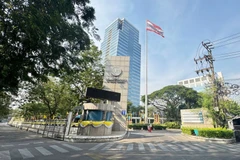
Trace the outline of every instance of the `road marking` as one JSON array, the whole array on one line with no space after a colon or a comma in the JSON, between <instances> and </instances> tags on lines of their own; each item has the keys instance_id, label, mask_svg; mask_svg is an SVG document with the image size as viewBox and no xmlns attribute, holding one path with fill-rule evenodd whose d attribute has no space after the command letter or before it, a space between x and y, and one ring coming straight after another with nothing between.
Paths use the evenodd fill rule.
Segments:
<instances>
[{"instance_id":1,"label":"road marking","mask_svg":"<svg viewBox=\"0 0 240 160\"><path fill-rule=\"evenodd\" d=\"M67 153L68 151L56 145L50 145L50 147L62 153Z\"/></svg>"},{"instance_id":2,"label":"road marking","mask_svg":"<svg viewBox=\"0 0 240 160\"><path fill-rule=\"evenodd\" d=\"M35 147L39 152L45 156L50 155L52 155L52 153L44 148L42 147Z\"/></svg>"},{"instance_id":3,"label":"road marking","mask_svg":"<svg viewBox=\"0 0 240 160\"><path fill-rule=\"evenodd\" d=\"M205 151L199 147L197 147L191 144L185 144L186 146L190 146L188 147L198 151Z\"/></svg>"},{"instance_id":4,"label":"road marking","mask_svg":"<svg viewBox=\"0 0 240 160\"><path fill-rule=\"evenodd\" d=\"M61 144L64 146L72 149L78 151L82 150L82 149L75 146L74 146L67 144Z\"/></svg>"},{"instance_id":5,"label":"road marking","mask_svg":"<svg viewBox=\"0 0 240 160\"><path fill-rule=\"evenodd\" d=\"M99 148L100 147L106 143L100 143L90 149L88 150L95 150Z\"/></svg>"},{"instance_id":6,"label":"road marking","mask_svg":"<svg viewBox=\"0 0 240 160\"><path fill-rule=\"evenodd\" d=\"M133 144L128 144L127 151L133 150Z\"/></svg>"},{"instance_id":7,"label":"road marking","mask_svg":"<svg viewBox=\"0 0 240 160\"><path fill-rule=\"evenodd\" d=\"M110 143L101 150L107 150L111 148L114 144L115 143Z\"/></svg>"},{"instance_id":8,"label":"road marking","mask_svg":"<svg viewBox=\"0 0 240 160\"><path fill-rule=\"evenodd\" d=\"M10 147L14 145L12 145L0 145L3 147Z\"/></svg>"},{"instance_id":9,"label":"road marking","mask_svg":"<svg viewBox=\"0 0 240 160\"><path fill-rule=\"evenodd\" d=\"M211 145L217 148L214 149L217 149L219 151L225 151L230 148L225 147L220 144L214 144L212 143Z\"/></svg>"},{"instance_id":10,"label":"road marking","mask_svg":"<svg viewBox=\"0 0 240 160\"><path fill-rule=\"evenodd\" d=\"M34 157L28 149L18 149L18 151L19 151L23 158L23 159L28 158L33 158Z\"/></svg>"},{"instance_id":11,"label":"road marking","mask_svg":"<svg viewBox=\"0 0 240 160\"><path fill-rule=\"evenodd\" d=\"M140 144L139 142L138 147L140 151L144 151L145 149L143 144L141 142Z\"/></svg>"},{"instance_id":12,"label":"road marking","mask_svg":"<svg viewBox=\"0 0 240 160\"><path fill-rule=\"evenodd\" d=\"M123 144L119 144L116 148L116 150L121 150L123 148Z\"/></svg>"},{"instance_id":13,"label":"road marking","mask_svg":"<svg viewBox=\"0 0 240 160\"><path fill-rule=\"evenodd\" d=\"M0 151L0 159L3 160L11 160L10 153L9 151Z\"/></svg>"},{"instance_id":14,"label":"road marking","mask_svg":"<svg viewBox=\"0 0 240 160\"><path fill-rule=\"evenodd\" d=\"M29 145L29 143L24 143L22 144L17 144L20 145Z\"/></svg>"},{"instance_id":15,"label":"road marking","mask_svg":"<svg viewBox=\"0 0 240 160\"><path fill-rule=\"evenodd\" d=\"M195 151L193 150L187 146L186 146L182 144L174 144L177 146L181 149L184 150L191 151Z\"/></svg>"},{"instance_id":16,"label":"road marking","mask_svg":"<svg viewBox=\"0 0 240 160\"><path fill-rule=\"evenodd\" d=\"M165 144L175 151L180 151L180 150L177 146L170 144Z\"/></svg>"},{"instance_id":17,"label":"road marking","mask_svg":"<svg viewBox=\"0 0 240 160\"><path fill-rule=\"evenodd\" d=\"M152 151L156 151L157 150L153 144L151 143L147 143L151 150Z\"/></svg>"},{"instance_id":18,"label":"road marking","mask_svg":"<svg viewBox=\"0 0 240 160\"><path fill-rule=\"evenodd\" d=\"M169 151L169 149L168 149L161 144L157 144L159 147L160 148L164 151Z\"/></svg>"},{"instance_id":19,"label":"road marking","mask_svg":"<svg viewBox=\"0 0 240 160\"><path fill-rule=\"evenodd\" d=\"M194 143L193 145L194 145L207 151L209 148L210 147L206 146Z\"/></svg>"},{"instance_id":20,"label":"road marking","mask_svg":"<svg viewBox=\"0 0 240 160\"><path fill-rule=\"evenodd\" d=\"M43 142L35 142L32 144L41 144L45 142Z\"/></svg>"}]
</instances>

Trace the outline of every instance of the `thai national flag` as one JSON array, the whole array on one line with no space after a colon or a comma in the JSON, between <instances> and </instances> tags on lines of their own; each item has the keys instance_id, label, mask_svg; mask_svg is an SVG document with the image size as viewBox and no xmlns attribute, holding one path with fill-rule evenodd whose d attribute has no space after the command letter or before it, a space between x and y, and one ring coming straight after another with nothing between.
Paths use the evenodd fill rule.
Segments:
<instances>
[{"instance_id":1,"label":"thai national flag","mask_svg":"<svg viewBox=\"0 0 240 160\"><path fill-rule=\"evenodd\" d=\"M155 32L155 33L161 35L164 39L163 31L160 27L154 24L148 20L147 21L147 26L146 30L150 31Z\"/></svg>"}]
</instances>

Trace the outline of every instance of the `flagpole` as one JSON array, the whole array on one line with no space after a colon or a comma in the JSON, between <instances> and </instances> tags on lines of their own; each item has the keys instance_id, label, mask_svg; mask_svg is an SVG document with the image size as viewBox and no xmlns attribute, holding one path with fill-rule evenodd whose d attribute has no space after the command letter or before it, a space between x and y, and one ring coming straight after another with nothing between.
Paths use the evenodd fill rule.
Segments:
<instances>
[{"instance_id":1,"label":"flagpole","mask_svg":"<svg viewBox=\"0 0 240 160\"><path fill-rule=\"evenodd\" d=\"M145 123L148 123L148 115L147 117L148 113L147 115L148 111L148 106L147 108L148 104L148 96L147 98L148 92L148 37L147 33L148 35L147 28L147 21L146 21L145 36L145 54L146 56L145 61L146 67L145 65L146 69L145 67L146 71L145 69L146 73L145 82Z\"/></svg>"}]
</instances>

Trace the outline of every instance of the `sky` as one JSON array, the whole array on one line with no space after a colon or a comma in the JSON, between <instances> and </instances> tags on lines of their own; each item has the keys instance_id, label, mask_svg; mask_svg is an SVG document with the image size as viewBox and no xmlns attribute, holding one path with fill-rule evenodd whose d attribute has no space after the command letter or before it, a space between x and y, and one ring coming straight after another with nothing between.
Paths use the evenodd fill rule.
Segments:
<instances>
[{"instance_id":1,"label":"sky","mask_svg":"<svg viewBox=\"0 0 240 160\"><path fill-rule=\"evenodd\" d=\"M94 23L99 30L99 34L102 40L104 39L104 32L106 27L112 22L118 18L125 18L140 31L141 57L141 95L145 95L145 34L146 20L149 20L163 29L165 38L162 37L152 32L148 32L148 94L160 89L168 85L173 85L177 83L177 81L199 76L195 72L196 66L194 59L198 55L197 50L201 42L207 39L211 41L214 41L240 32L240 0L152 0L91 0L91 4L89 4L95 8L96 21ZM239 68L240 57L237 58L219 61L215 61L214 64L216 72L222 72L225 79L240 78L240 72ZM240 42L234 44L216 48L212 50L213 57L223 53L238 51L240 51ZM95 42L99 49L101 42Z\"/></svg>"}]
</instances>

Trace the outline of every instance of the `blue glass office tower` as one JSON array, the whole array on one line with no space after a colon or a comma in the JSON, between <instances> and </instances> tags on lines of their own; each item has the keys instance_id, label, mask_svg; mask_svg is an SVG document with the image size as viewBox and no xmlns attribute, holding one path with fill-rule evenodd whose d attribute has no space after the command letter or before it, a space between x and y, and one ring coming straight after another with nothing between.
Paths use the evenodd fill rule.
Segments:
<instances>
[{"instance_id":1,"label":"blue glass office tower","mask_svg":"<svg viewBox=\"0 0 240 160\"><path fill-rule=\"evenodd\" d=\"M105 31L104 40L101 45L102 56L103 62L106 62L108 56L129 56L130 58L129 78L128 85L128 99L132 102L134 106L138 106L140 102L140 75L141 53L141 46L139 43L139 31L125 19L117 19L108 26Z\"/></svg>"}]
</instances>

